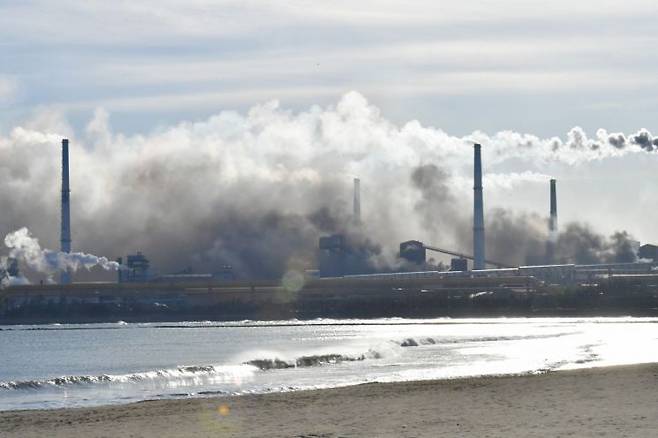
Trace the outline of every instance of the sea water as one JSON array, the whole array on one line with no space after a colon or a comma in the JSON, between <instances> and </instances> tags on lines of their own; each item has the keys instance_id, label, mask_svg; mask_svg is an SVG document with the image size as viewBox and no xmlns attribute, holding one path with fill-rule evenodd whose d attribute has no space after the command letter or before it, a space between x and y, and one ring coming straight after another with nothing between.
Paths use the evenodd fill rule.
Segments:
<instances>
[{"instance_id":1,"label":"sea water","mask_svg":"<svg viewBox=\"0 0 658 438\"><path fill-rule=\"evenodd\" d=\"M452 378L470 376L545 372L555 370L637 363L658 362L658 318L625 318L546 318L444 319L409 320L404 319L348 320L205 322L163 323L131 323L22 326L0 326L0 410L94 406L154 399L215 396L336 387L363 383Z\"/></svg>"}]
</instances>

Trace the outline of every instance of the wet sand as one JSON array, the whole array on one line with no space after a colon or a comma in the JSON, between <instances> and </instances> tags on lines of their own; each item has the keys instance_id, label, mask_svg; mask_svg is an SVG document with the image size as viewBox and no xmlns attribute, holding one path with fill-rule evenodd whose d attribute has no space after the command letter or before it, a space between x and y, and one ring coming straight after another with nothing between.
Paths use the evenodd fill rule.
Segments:
<instances>
[{"instance_id":1,"label":"wet sand","mask_svg":"<svg viewBox=\"0 0 658 438\"><path fill-rule=\"evenodd\" d=\"M600 437L658 437L658 364L651 364L549 373L544 375L495 377L400 383L376 383L336 389L221 398L150 401L127 405L92 408L0 412L0 437L327 437L427 437L450 436L505 437Z\"/></svg>"}]
</instances>

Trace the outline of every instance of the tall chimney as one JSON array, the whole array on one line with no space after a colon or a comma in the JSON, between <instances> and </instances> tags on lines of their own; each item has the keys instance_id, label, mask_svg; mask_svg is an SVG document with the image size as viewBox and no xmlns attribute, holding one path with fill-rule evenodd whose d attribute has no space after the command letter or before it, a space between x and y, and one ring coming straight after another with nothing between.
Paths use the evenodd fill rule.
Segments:
<instances>
[{"instance_id":1,"label":"tall chimney","mask_svg":"<svg viewBox=\"0 0 658 438\"><path fill-rule=\"evenodd\" d=\"M547 263L551 264L555 263L555 246L557 241L558 235L557 208L556 185L556 179L550 179L550 208L549 231L547 246Z\"/></svg>"},{"instance_id":2,"label":"tall chimney","mask_svg":"<svg viewBox=\"0 0 658 438\"><path fill-rule=\"evenodd\" d=\"M69 143L68 139L62 139L62 180L61 203L61 251L67 253L71 252L71 239L70 216L70 197L69 174L69 154L68 149ZM70 272L62 272L60 283L63 284L69 284L71 281Z\"/></svg>"},{"instance_id":3,"label":"tall chimney","mask_svg":"<svg viewBox=\"0 0 658 438\"><path fill-rule=\"evenodd\" d=\"M481 144L474 144L474 211L473 234L473 244L474 262L473 269L485 269L485 248L484 225L483 198L482 175L481 148Z\"/></svg>"},{"instance_id":4,"label":"tall chimney","mask_svg":"<svg viewBox=\"0 0 658 438\"><path fill-rule=\"evenodd\" d=\"M354 221L357 225L361 223L361 214L360 191L360 179L355 177L353 181L354 183L354 188L353 211L353 217Z\"/></svg>"},{"instance_id":5,"label":"tall chimney","mask_svg":"<svg viewBox=\"0 0 658 438\"><path fill-rule=\"evenodd\" d=\"M550 214L549 231L552 235L557 233L558 226L557 223L557 209L556 186L556 180L551 178L550 183Z\"/></svg>"}]
</instances>

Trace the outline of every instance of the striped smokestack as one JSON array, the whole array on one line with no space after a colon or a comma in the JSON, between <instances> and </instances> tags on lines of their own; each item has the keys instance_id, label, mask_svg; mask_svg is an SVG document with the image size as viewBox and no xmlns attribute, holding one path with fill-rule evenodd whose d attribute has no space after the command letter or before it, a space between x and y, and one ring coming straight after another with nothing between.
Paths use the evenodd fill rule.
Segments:
<instances>
[{"instance_id":1,"label":"striped smokestack","mask_svg":"<svg viewBox=\"0 0 658 438\"><path fill-rule=\"evenodd\" d=\"M61 251L67 253L71 252L71 238L70 215L70 197L69 174L69 153L68 149L69 143L68 139L62 139L62 180L61 203ZM61 272L61 284L67 284L71 282L70 273L68 272Z\"/></svg>"},{"instance_id":2,"label":"striped smokestack","mask_svg":"<svg viewBox=\"0 0 658 438\"><path fill-rule=\"evenodd\" d=\"M473 235L473 246L474 262L473 269L485 269L485 247L484 224L483 198L482 175L481 150L481 144L474 144L474 212Z\"/></svg>"},{"instance_id":3,"label":"striped smokestack","mask_svg":"<svg viewBox=\"0 0 658 438\"><path fill-rule=\"evenodd\" d=\"M354 188L353 211L353 219L356 224L361 224L361 214L360 191L360 178L354 178Z\"/></svg>"}]
</instances>

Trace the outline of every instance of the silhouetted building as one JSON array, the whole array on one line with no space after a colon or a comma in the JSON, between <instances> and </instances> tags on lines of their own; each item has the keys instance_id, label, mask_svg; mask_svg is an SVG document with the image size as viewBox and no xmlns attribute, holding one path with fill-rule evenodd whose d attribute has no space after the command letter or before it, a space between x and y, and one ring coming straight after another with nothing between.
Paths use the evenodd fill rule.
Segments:
<instances>
[{"instance_id":1,"label":"silhouetted building","mask_svg":"<svg viewBox=\"0 0 658 438\"><path fill-rule=\"evenodd\" d=\"M335 234L333 235L320 237L319 242L319 248L322 250L334 250L336 251L345 249L345 237L341 234Z\"/></svg>"},{"instance_id":2,"label":"silhouetted building","mask_svg":"<svg viewBox=\"0 0 658 438\"><path fill-rule=\"evenodd\" d=\"M452 258L451 260L450 271L467 271L468 269L468 260L464 258Z\"/></svg>"},{"instance_id":3,"label":"silhouetted building","mask_svg":"<svg viewBox=\"0 0 658 438\"><path fill-rule=\"evenodd\" d=\"M426 262L426 250L422 242L414 240L411 240L400 243L400 258L404 259L412 263L419 265L424 265Z\"/></svg>"},{"instance_id":4,"label":"silhouetted building","mask_svg":"<svg viewBox=\"0 0 658 438\"><path fill-rule=\"evenodd\" d=\"M344 275L345 271L346 258L345 243L344 235L338 234L320 237L319 243L318 266L320 277L338 277Z\"/></svg>"},{"instance_id":5,"label":"silhouetted building","mask_svg":"<svg viewBox=\"0 0 658 438\"><path fill-rule=\"evenodd\" d=\"M370 262L370 252L367 248L348 243L345 236L341 234L335 234L328 236L324 236L319 239L319 248L318 261L319 275L322 277L339 277L345 275L365 274L375 272Z\"/></svg>"},{"instance_id":6,"label":"silhouetted building","mask_svg":"<svg viewBox=\"0 0 658 438\"><path fill-rule=\"evenodd\" d=\"M639 259L647 259L655 261L658 261L658 246L651 244L646 244L641 246L640 247L638 253Z\"/></svg>"},{"instance_id":7,"label":"silhouetted building","mask_svg":"<svg viewBox=\"0 0 658 438\"><path fill-rule=\"evenodd\" d=\"M127 268L121 276L123 281L134 282L143 282L148 281L149 277L150 262L140 251L135 254L127 256L126 267Z\"/></svg>"}]
</instances>

